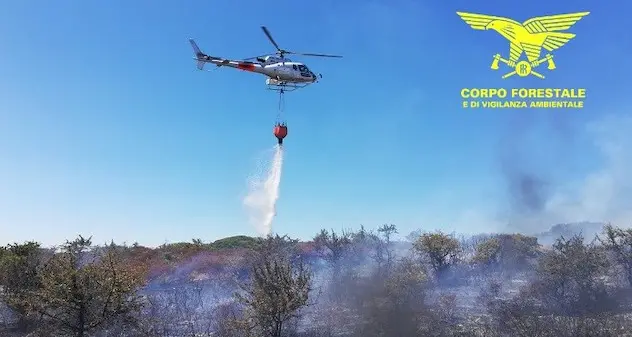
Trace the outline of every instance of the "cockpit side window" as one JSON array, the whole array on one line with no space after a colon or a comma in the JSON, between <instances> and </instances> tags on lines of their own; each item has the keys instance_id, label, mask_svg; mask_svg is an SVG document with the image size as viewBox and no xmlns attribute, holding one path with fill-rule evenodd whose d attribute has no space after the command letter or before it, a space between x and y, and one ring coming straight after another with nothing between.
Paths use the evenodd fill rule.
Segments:
<instances>
[{"instance_id":1,"label":"cockpit side window","mask_svg":"<svg viewBox=\"0 0 632 337\"><path fill-rule=\"evenodd\" d=\"M295 65L293 65L293 69L296 70L297 70L297 66Z\"/></svg>"},{"instance_id":2,"label":"cockpit side window","mask_svg":"<svg viewBox=\"0 0 632 337\"><path fill-rule=\"evenodd\" d=\"M299 71L303 72L307 72L308 71L306 66L304 65L299 65L298 67Z\"/></svg>"}]
</instances>

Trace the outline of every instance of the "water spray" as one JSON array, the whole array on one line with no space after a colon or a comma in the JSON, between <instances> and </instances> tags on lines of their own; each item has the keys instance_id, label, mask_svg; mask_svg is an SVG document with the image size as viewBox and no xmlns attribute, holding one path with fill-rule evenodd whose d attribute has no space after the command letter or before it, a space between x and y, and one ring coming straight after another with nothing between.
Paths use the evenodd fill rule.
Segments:
<instances>
[{"instance_id":1,"label":"water spray","mask_svg":"<svg viewBox=\"0 0 632 337\"><path fill-rule=\"evenodd\" d=\"M264 236L270 234L271 230L272 221L276 213L276 203L279 197L280 184L281 178L283 159L283 149L281 145L277 143L272 150L274 151L271 162L261 164L269 166L261 175L255 175L250 182L249 191L243 202L247 209L249 214L250 221L260 235Z\"/></svg>"}]
</instances>

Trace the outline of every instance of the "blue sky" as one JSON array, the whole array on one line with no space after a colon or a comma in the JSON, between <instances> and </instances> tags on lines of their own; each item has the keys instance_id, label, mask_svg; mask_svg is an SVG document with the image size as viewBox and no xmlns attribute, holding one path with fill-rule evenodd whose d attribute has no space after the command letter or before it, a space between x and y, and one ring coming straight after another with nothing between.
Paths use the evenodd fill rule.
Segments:
<instances>
[{"instance_id":1,"label":"blue sky","mask_svg":"<svg viewBox=\"0 0 632 337\"><path fill-rule=\"evenodd\" d=\"M632 25L627 17L632 5L581 1L569 2L533 1L515 6L505 1L342 1L324 0L308 6L295 1L187 2L124 1L92 2L37 0L5 3L0 15L0 243L34 239L52 245L79 234L93 235L96 241L135 241L149 245L200 238L206 241L237 234L255 235L241 203L258 154L276 142L270 131L276 114L277 95L265 90L263 76L226 69L205 73L196 70L187 38L194 37L203 50L212 55L243 58L274 51L258 26L267 25L283 49L344 55L343 59L299 58L324 79L312 87L286 95L286 113L289 128L278 212L273 231L307 239L320 229L397 224L403 235L417 228L465 232L490 231L509 221L523 222L525 230L560 220L626 220L627 212L611 200L625 200L630 190L627 155L619 144L629 140L629 104L632 40L624 38ZM555 53L558 67L545 81L519 78L502 81L488 67L494 52L508 53L507 42L495 33L471 30L454 11L478 12L506 16L522 21L534 16L587 10L592 13L572 28L577 37ZM463 87L501 87L586 87L589 93L584 110L462 110L458 91ZM507 181L503 168L508 161L547 179L547 211L529 215L528 222L508 208ZM590 192L592 188L608 194L608 198Z\"/></svg>"}]
</instances>

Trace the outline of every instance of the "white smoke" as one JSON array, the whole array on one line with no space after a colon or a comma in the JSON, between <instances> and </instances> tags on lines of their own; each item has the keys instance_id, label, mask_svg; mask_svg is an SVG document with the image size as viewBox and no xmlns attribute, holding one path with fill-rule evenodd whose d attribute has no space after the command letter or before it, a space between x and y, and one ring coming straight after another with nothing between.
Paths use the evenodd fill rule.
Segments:
<instances>
[{"instance_id":1,"label":"white smoke","mask_svg":"<svg viewBox=\"0 0 632 337\"><path fill-rule=\"evenodd\" d=\"M632 166L632 138L629 133L632 129L632 116L606 116L598 122L589 125L588 131L594 136L596 145L602 155L603 165L597 170L588 175L576 185L555 194L547 204L547 209L558 223L584 221L610 222L618 226L628 226L632 225Z\"/></svg>"},{"instance_id":2,"label":"white smoke","mask_svg":"<svg viewBox=\"0 0 632 337\"><path fill-rule=\"evenodd\" d=\"M278 199L283 160L283 148L277 144L273 149L272 161L266 158L259 163L260 165L255 173L249 180L249 190L243 202L249 214L249 220L259 234L263 236L268 235L271 231L272 220L276 214L276 203Z\"/></svg>"}]
</instances>

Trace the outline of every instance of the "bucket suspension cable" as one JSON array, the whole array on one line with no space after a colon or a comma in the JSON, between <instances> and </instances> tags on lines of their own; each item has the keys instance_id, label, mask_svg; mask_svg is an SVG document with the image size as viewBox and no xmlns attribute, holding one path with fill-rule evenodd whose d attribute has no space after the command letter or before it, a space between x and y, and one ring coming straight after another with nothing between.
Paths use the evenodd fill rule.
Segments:
<instances>
[{"instance_id":1,"label":"bucket suspension cable","mask_svg":"<svg viewBox=\"0 0 632 337\"><path fill-rule=\"evenodd\" d=\"M277 115L277 123L281 122L281 118L285 107L284 95L284 91L282 88L279 92L278 112Z\"/></svg>"}]
</instances>

